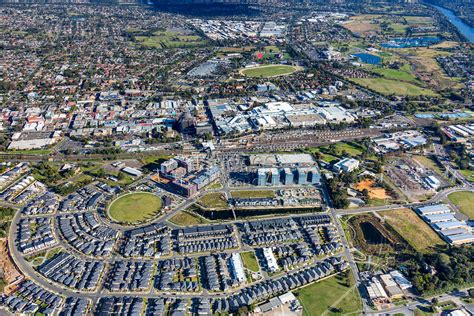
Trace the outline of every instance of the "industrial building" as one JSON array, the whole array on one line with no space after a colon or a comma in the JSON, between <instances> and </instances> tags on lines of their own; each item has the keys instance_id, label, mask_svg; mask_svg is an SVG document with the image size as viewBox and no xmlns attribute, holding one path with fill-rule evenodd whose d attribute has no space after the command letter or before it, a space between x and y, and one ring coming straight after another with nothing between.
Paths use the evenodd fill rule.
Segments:
<instances>
[{"instance_id":1,"label":"industrial building","mask_svg":"<svg viewBox=\"0 0 474 316\"><path fill-rule=\"evenodd\" d=\"M460 245L474 242L474 234L471 227L466 222L458 220L447 204L437 204L435 205L429 205L416 208L416 210L421 217L426 222L448 243L454 245Z\"/></svg>"},{"instance_id":2,"label":"industrial building","mask_svg":"<svg viewBox=\"0 0 474 316\"><path fill-rule=\"evenodd\" d=\"M321 177L319 169L315 166L313 167L282 168L259 168L257 171L257 186L267 186L290 185L302 185L315 184L320 185Z\"/></svg>"}]
</instances>

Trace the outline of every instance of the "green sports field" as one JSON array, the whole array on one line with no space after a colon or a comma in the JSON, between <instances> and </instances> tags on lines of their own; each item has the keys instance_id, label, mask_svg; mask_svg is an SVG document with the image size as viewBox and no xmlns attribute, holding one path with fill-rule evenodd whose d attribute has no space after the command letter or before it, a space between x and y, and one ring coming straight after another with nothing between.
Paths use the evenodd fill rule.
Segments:
<instances>
[{"instance_id":1,"label":"green sports field","mask_svg":"<svg viewBox=\"0 0 474 316\"><path fill-rule=\"evenodd\" d=\"M464 191L460 192L455 192L448 195L448 199L454 204L458 207L459 210L467 216L468 216L470 220L474 220L474 209L472 206L474 203L474 192Z\"/></svg>"},{"instance_id":2,"label":"green sports field","mask_svg":"<svg viewBox=\"0 0 474 316\"><path fill-rule=\"evenodd\" d=\"M360 315L361 301L358 291L354 283L352 275L348 275L347 272L340 275L333 276L323 280L304 287L296 291L296 295L298 299L303 307L303 316L313 316L326 314L329 315Z\"/></svg>"},{"instance_id":3,"label":"green sports field","mask_svg":"<svg viewBox=\"0 0 474 316\"><path fill-rule=\"evenodd\" d=\"M242 74L249 77L260 78L267 78L277 76L288 75L298 70L298 68L294 66L286 65L278 65L266 65L250 68L243 69L239 72Z\"/></svg>"},{"instance_id":4,"label":"green sports field","mask_svg":"<svg viewBox=\"0 0 474 316\"><path fill-rule=\"evenodd\" d=\"M124 195L112 202L109 207L108 213L111 219L117 222L131 224L145 221L152 218L162 207L162 202L161 198L153 194L144 192L137 192Z\"/></svg>"}]
</instances>

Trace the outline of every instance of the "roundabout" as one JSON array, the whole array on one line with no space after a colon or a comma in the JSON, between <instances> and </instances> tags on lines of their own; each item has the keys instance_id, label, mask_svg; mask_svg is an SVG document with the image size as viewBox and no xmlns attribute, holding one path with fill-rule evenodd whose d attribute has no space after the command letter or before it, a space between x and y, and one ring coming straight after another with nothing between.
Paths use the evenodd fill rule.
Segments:
<instances>
[{"instance_id":1,"label":"roundabout","mask_svg":"<svg viewBox=\"0 0 474 316\"><path fill-rule=\"evenodd\" d=\"M162 208L162 201L160 197L154 194L146 192L133 192L122 195L110 203L107 212L108 217L114 222L128 225L146 222L153 219Z\"/></svg>"}]
</instances>

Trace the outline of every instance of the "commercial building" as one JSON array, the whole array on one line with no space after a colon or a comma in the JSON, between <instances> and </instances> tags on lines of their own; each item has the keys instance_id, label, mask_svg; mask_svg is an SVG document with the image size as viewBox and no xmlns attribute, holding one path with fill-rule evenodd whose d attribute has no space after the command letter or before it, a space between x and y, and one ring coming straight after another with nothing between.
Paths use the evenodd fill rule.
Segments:
<instances>
[{"instance_id":1,"label":"commercial building","mask_svg":"<svg viewBox=\"0 0 474 316\"><path fill-rule=\"evenodd\" d=\"M398 285L390 274L385 274L380 276L380 280L381 280L386 292L391 299L398 299L403 297L404 295L402 290Z\"/></svg>"},{"instance_id":2,"label":"commercial building","mask_svg":"<svg viewBox=\"0 0 474 316\"><path fill-rule=\"evenodd\" d=\"M319 169L315 166L313 167L282 168L259 168L257 171L257 186L267 186L290 185L302 185L313 184L320 185L321 177Z\"/></svg>"},{"instance_id":3,"label":"commercial building","mask_svg":"<svg viewBox=\"0 0 474 316\"><path fill-rule=\"evenodd\" d=\"M373 277L372 279L368 281L365 285L367 292L371 301L374 305L377 305L389 302L387 293L386 292L381 283L376 277Z\"/></svg>"},{"instance_id":4,"label":"commercial building","mask_svg":"<svg viewBox=\"0 0 474 316\"><path fill-rule=\"evenodd\" d=\"M345 158L333 165L333 170L338 173L344 172L345 173L351 172L359 168L359 161L353 158Z\"/></svg>"},{"instance_id":5,"label":"commercial building","mask_svg":"<svg viewBox=\"0 0 474 316\"><path fill-rule=\"evenodd\" d=\"M169 190L177 194L187 197L193 196L195 194L200 190L217 180L220 174L220 169L216 166L209 167L196 172L196 165L193 159L186 157L175 157L162 163L160 167L160 176L167 180L159 183L162 184Z\"/></svg>"},{"instance_id":6,"label":"commercial building","mask_svg":"<svg viewBox=\"0 0 474 316\"><path fill-rule=\"evenodd\" d=\"M142 172L140 170L130 167L125 167L120 170L126 173L135 177L139 177L142 176Z\"/></svg>"}]
</instances>

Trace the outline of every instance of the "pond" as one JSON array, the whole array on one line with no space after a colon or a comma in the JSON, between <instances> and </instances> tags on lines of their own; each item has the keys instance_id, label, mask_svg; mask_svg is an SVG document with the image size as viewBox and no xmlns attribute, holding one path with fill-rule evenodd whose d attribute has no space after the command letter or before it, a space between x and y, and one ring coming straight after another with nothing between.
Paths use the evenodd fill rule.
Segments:
<instances>
[{"instance_id":1,"label":"pond","mask_svg":"<svg viewBox=\"0 0 474 316\"><path fill-rule=\"evenodd\" d=\"M257 209L235 209L233 213L232 210L226 209L228 210L211 211L205 210L197 206L193 206L190 210L210 220L234 220L234 212L236 218L239 219L250 218L258 216L279 215L298 214L317 213L322 211L320 207L313 207L291 208L279 208Z\"/></svg>"},{"instance_id":2,"label":"pond","mask_svg":"<svg viewBox=\"0 0 474 316\"><path fill-rule=\"evenodd\" d=\"M358 54L354 54L351 56L357 57L361 62L369 64L376 65L380 64L382 62L382 58L378 56L370 54L364 53L356 53Z\"/></svg>"},{"instance_id":3,"label":"pond","mask_svg":"<svg viewBox=\"0 0 474 316\"><path fill-rule=\"evenodd\" d=\"M365 241L369 244L377 245L382 244L388 244L389 242L383 235L372 223L368 222L362 222L359 224L364 236Z\"/></svg>"},{"instance_id":4,"label":"pond","mask_svg":"<svg viewBox=\"0 0 474 316\"><path fill-rule=\"evenodd\" d=\"M420 47L424 47L436 44L442 41L442 39L438 37L432 36L430 37L424 37L402 38L396 38L391 40L391 41L384 43L381 44L382 47L389 48L401 48Z\"/></svg>"}]
</instances>

